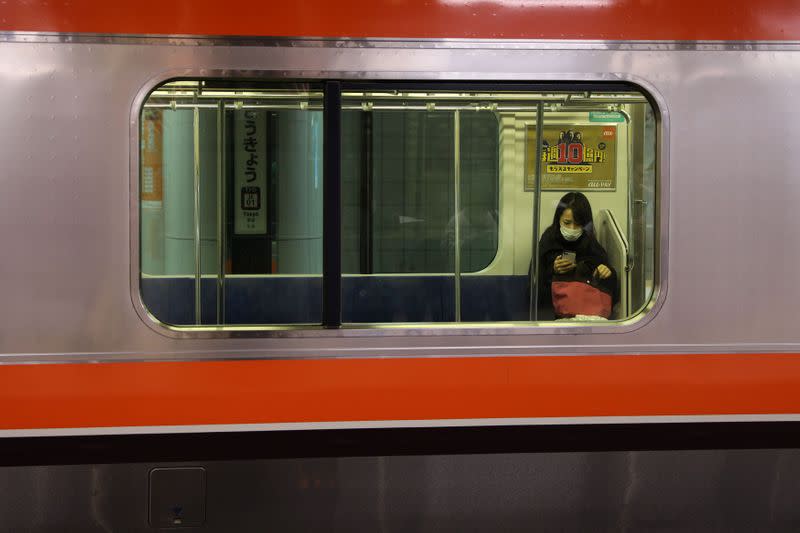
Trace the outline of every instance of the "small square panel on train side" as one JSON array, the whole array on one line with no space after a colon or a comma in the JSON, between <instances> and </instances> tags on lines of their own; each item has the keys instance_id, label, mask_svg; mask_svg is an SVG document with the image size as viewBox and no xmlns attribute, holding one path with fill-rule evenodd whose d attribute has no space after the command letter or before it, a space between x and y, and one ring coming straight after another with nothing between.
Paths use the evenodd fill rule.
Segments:
<instances>
[{"instance_id":1,"label":"small square panel on train side","mask_svg":"<svg viewBox=\"0 0 800 533\"><path fill-rule=\"evenodd\" d=\"M198 467L182 467L178 468L155 468L150 471L149 488L149 521L152 528L169 528L198 527L204 525L205 521L206 487L206 472L204 468Z\"/></svg>"}]
</instances>

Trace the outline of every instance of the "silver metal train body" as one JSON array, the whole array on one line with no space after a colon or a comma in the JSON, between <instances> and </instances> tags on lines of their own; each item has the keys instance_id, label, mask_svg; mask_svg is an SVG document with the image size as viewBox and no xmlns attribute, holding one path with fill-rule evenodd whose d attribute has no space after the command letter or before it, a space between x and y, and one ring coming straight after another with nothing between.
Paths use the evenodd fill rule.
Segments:
<instances>
[{"instance_id":1,"label":"silver metal train body","mask_svg":"<svg viewBox=\"0 0 800 533\"><path fill-rule=\"evenodd\" d=\"M433 358L691 354L733 358L740 354L797 354L795 268L800 262L800 238L792 218L800 193L792 153L799 129L793 114L800 76L800 48L795 44L645 42L293 40L264 41L4 34L0 43L1 129L0 268L4 304L0 310L0 364L15 364L354 358ZM170 79L221 79L232 80L325 80L433 83L628 83L647 96L658 117L652 298L640 314L613 324L452 323L388 327L191 329L164 327L150 315L140 296L139 203L141 110L151 91ZM167 435L184 432L319 432L411 427L503 429L497 438L515 438L510 428L593 428L586 443L544 446L516 444L481 452L491 433L470 444L471 433L443 433L450 444L411 452L358 449L333 458L322 451L240 459L233 444L227 457L193 455L188 441L186 459L123 455L100 464L41 466L66 460L43 454L0 469L0 531L145 531L162 524L152 498L153 490L187 494L198 487L190 478L201 469L202 493L188 504L184 523L210 531L303 530L457 531L516 530L797 530L797 451L776 437L774 448L739 450L741 442L713 440L714 428L743 423L750 435L756 426L797 422L798 415L785 411L720 412L711 398L693 414L638 414L638 397L630 397L630 410L610 416L573 416L442 419L297 421L186 426L5 428L0 433L10 451L14 439L48 438L54 447L94 435ZM647 425L667 434L674 426L688 437L666 451L652 432L643 443L604 440L616 425ZM152 473L156 468L178 467L177 479L158 486ZM529 259L517 259L512 274L525 275ZM741 377L736 373L716 378L730 385Z\"/></svg>"}]
</instances>

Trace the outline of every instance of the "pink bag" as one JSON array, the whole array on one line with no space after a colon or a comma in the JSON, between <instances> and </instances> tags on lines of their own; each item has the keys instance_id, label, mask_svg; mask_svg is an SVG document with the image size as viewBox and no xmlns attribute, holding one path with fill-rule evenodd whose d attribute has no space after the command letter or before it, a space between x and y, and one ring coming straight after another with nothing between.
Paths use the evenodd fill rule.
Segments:
<instances>
[{"instance_id":1,"label":"pink bag","mask_svg":"<svg viewBox=\"0 0 800 533\"><path fill-rule=\"evenodd\" d=\"M569 318L579 315L586 315L610 318L612 310L612 300L611 295L585 281L553 281L551 286L553 307L558 318Z\"/></svg>"}]
</instances>

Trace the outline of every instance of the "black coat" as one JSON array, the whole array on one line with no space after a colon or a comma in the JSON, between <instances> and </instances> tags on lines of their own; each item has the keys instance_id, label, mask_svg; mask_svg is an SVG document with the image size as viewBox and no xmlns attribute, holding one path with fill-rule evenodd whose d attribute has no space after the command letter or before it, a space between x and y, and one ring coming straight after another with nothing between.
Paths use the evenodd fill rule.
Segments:
<instances>
[{"instance_id":1,"label":"black coat","mask_svg":"<svg viewBox=\"0 0 800 533\"><path fill-rule=\"evenodd\" d=\"M604 280L596 280L599 287L610 294L614 303L619 300L617 274L609 263L608 254L593 235L584 231L576 241L568 241L562 237L559 226L550 226L544 232L539 243L539 268L538 272L539 296L540 307L552 310L551 284L553 280L580 280L591 279L596 268L603 263L612 271L612 276ZM576 255L576 269L569 273L562 275L554 273L554 260L565 251L574 251Z\"/></svg>"}]
</instances>

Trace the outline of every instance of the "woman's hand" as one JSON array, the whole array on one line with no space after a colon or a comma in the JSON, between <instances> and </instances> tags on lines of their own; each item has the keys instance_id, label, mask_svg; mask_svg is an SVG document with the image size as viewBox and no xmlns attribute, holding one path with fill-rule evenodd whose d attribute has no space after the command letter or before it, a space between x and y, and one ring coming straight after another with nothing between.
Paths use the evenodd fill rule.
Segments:
<instances>
[{"instance_id":1,"label":"woman's hand","mask_svg":"<svg viewBox=\"0 0 800 533\"><path fill-rule=\"evenodd\" d=\"M575 269L576 265L574 262L564 259L559 255L554 262L554 269L555 273L559 274L563 274Z\"/></svg>"},{"instance_id":2,"label":"woman's hand","mask_svg":"<svg viewBox=\"0 0 800 533\"><path fill-rule=\"evenodd\" d=\"M606 279L610 277L612 273L610 269L605 265L601 264L595 269L594 275L602 279Z\"/></svg>"}]
</instances>

